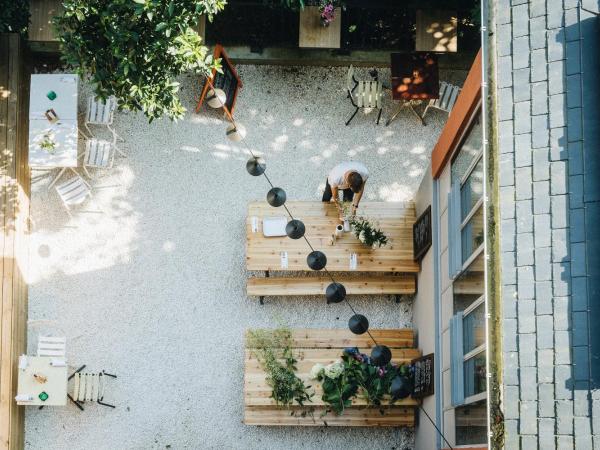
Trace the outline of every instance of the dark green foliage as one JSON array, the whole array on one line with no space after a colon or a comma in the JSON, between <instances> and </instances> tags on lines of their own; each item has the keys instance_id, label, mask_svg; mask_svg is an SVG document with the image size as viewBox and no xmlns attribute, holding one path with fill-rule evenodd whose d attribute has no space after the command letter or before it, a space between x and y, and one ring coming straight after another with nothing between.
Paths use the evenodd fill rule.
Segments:
<instances>
[{"instance_id":1,"label":"dark green foliage","mask_svg":"<svg viewBox=\"0 0 600 450\"><path fill-rule=\"evenodd\" d=\"M64 62L74 66L80 75L90 75L95 94L102 99L112 95L118 97L120 109L141 110L151 120L165 115L172 119L181 118L185 111L177 95L179 87L175 79L178 75L189 71L202 75L208 75L213 67L218 66L218 61L214 61L207 48L202 45L200 37L195 30L201 13L210 17L224 8L225 0L64 0L65 13L55 20Z\"/></svg>"},{"instance_id":2,"label":"dark green foliage","mask_svg":"<svg viewBox=\"0 0 600 450\"><path fill-rule=\"evenodd\" d=\"M28 28L30 15L29 10L29 0L0 0L0 32L8 32L19 33L25 36Z\"/></svg>"}]
</instances>

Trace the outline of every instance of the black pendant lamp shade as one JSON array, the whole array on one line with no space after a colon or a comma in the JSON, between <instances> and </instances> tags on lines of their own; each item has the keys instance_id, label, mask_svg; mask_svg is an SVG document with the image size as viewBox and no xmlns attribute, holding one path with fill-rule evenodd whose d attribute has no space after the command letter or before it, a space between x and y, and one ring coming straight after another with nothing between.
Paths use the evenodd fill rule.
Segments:
<instances>
[{"instance_id":1,"label":"black pendant lamp shade","mask_svg":"<svg viewBox=\"0 0 600 450\"><path fill-rule=\"evenodd\" d=\"M363 315L359 314L355 314L349 319L348 326L352 333L359 335L363 334L368 331L369 324L368 319Z\"/></svg>"},{"instance_id":2,"label":"black pendant lamp shade","mask_svg":"<svg viewBox=\"0 0 600 450\"><path fill-rule=\"evenodd\" d=\"M286 226L286 234L292 239L299 239L303 237L305 232L305 227L302 221L295 219L288 222Z\"/></svg>"},{"instance_id":3,"label":"black pendant lamp shade","mask_svg":"<svg viewBox=\"0 0 600 450\"><path fill-rule=\"evenodd\" d=\"M392 355L390 350L387 346L381 345L376 345L371 352L371 360L374 365L381 367L387 365L391 360Z\"/></svg>"},{"instance_id":4,"label":"black pendant lamp shade","mask_svg":"<svg viewBox=\"0 0 600 450\"><path fill-rule=\"evenodd\" d=\"M326 293L327 303L338 303L344 300L346 296L346 289L342 284L338 283L330 283L326 289Z\"/></svg>"},{"instance_id":5,"label":"black pendant lamp shade","mask_svg":"<svg viewBox=\"0 0 600 450\"><path fill-rule=\"evenodd\" d=\"M312 251L307 257L307 263L309 267L313 270L317 271L322 269L326 266L327 260L326 256L323 252L317 251Z\"/></svg>"},{"instance_id":6,"label":"black pendant lamp shade","mask_svg":"<svg viewBox=\"0 0 600 450\"><path fill-rule=\"evenodd\" d=\"M391 387L391 395L394 400L404 399L411 395L413 388L410 381L405 377L398 375L392 380Z\"/></svg>"},{"instance_id":7,"label":"black pendant lamp shade","mask_svg":"<svg viewBox=\"0 0 600 450\"><path fill-rule=\"evenodd\" d=\"M268 191L267 196L267 201L271 206L276 207L280 207L285 203L286 199L286 195L285 191L281 188L277 187L274 187Z\"/></svg>"},{"instance_id":8,"label":"black pendant lamp shade","mask_svg":"<svg viewBox=\"0 0 600 450\"><path fill-rule=\"evenodd\" d=\"M246 168L249 174L253 176L259 176L263 174L265 172L266 168L266 163L263 161L253 157L247 161Z\"/></svg>"}]
</instances>

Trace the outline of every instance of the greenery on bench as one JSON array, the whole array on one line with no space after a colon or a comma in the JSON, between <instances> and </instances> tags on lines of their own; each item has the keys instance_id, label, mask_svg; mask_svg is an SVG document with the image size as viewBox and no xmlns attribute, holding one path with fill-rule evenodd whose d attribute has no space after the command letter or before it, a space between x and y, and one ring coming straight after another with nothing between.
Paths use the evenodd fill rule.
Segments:
<instances>
[{"instance_id":1,"label":"greenery on bench","mask_svg":"<svg viewBox=\"0 0 600 450\"><path fill-rule=\"evenodd\" d=\"M278 405L289 406L295 402L303 407L305 402L309 402L314 394L310 390L311 386L306 386L302 380L296 375L296 365L297 361L293 354L292 347L292 335L290 330L286 328L279 328L274 330L250 330L247 335L247 345L251 352L257 359L262 368L267 373L267 382L272 388L271 396Z\"/></svg>"},{"instance_id":2,"label":"greenery on bench","mask_svg":"<svg viewBox=\"0 0 600 450\"><path fill-rule=\"evenodd\" d=\"M80 76L90 75L95 93L101 100L113 95L118 99L119 107L128 110L140 110L151 120L165 115L172 119L182 118L185 110L178 97L178 83L174 80L182 73L193 72L202 76L208 75L218 64L209 53L208 48L202 45L200 36L195 30L201 15L206 14L209 19L224 8L225 0L110 0L64 0L64 14L54 19L65 63L75 66Z\"/></svg>"},{"instance_id":3,"label":"greenery on bench","mask_svg":"<svg viewBox=\"0 0 600 450\"><path fill-rule=\"evenodd\" d=\"M378 367L372 364L369 355L360 353L358 349L354 347L344 349L341 360L327 366L316 364L311 370L311 377L321 382L323 390L322 400L330 405L335 414L339 415L343 414L344 410L352 404L352 399L360 395L365 399L368 405L376 407L381 406L384 399L390 395L392 381L396 376L411 377L410 367L406 365L397 365L390 363L382 367ZM390 398L389 403L393 403L394 400Z\"/></svg>"},{"instance_id":4,"label":"greenery on bench","mask_svg":"<svg viewBox=\"0 0 600 450\"><path fill-rule=\"evenodd\" d=\"M366 218L362 217L355 217L350 220L350 224L355 235L359 240L362 243L366 246L374 249L383 247L387 244L388 240L386 235Z\"/></svg>"}]
</instances>

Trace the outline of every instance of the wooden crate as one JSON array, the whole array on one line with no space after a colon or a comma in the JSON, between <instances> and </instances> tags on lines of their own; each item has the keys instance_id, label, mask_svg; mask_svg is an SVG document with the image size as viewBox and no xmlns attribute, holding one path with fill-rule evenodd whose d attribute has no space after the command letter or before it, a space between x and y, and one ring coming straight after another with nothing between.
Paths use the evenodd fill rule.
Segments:
<instances>
[{"instance_id":1,"label":"wooden crate","mask_svg":"<svg viewBox=\"0 0 600 450\"><path fill-rule=\"evenodd\" d=\"M305 383L313 387L315 394L312 402L305 407L295 406L290 408L278 406L271 397L271 389L266 380L266 374L247 348L245 354L244 397L244 423L248 425L292 426L414 426L414 411L417 401L411 398L398 401L391 405L384 405L380 408L369 407L363 398L354 398L352 405L339 417L332 412L320 417L328 408L321 398L322 391L319 383L309 378L310 371L314 364L319 363L326 365L340 359L344 347L356 347L368 354L373 343L368 335L356 335L345 329L297 329L292 331L295 352L298 356L297 374ZM412 360L421 356L421 352L414 348L414 336L411 329L387 330L369 330L379 344L388 346L392 351L392 361L398 363L408 363Z\"/></svg>"}]
</instances>

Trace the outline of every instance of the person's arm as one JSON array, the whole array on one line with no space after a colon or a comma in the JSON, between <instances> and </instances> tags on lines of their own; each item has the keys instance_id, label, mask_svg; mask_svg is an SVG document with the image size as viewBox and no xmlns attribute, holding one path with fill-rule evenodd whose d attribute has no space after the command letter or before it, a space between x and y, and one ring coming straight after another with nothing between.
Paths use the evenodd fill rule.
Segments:
<instances>
[{"instance_id":1,"label":"person's arm","mask_svg":"<svg viewBox=\"0 0 600 450\"><path fill-rule=\"evenodd\" d=\"M339 192L338 186L331 186L332 196L332 197L330 201L335 203L338 206Z\"/></svg>"},{"instance_id":2,"label":"person's arm","mask_svg":"<svg viewBox=\"0 0 600 450\"><path fill-rule=\"evenodd\" d=\"M364 181L361 190L357 193L355 195L353 199L352 212L352 216L356 215L356 212L360 201L364 192L366 181Z\"/></svg>"}]
</instances>

